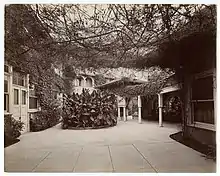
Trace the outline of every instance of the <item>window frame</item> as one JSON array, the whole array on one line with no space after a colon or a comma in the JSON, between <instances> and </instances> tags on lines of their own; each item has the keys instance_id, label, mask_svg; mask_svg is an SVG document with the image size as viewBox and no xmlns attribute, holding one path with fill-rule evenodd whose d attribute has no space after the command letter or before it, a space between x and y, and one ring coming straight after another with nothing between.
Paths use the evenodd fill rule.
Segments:
<instances>
[{"instance_id":1,"label":"window frame","mask_svg":"<svg viewBox=\"0 0 220 176\"><path fill-rule=\"evenodd\" d=\"M10 72L10 68L9 65L5 64L4 65L4 73L9 73Z\"/></svg>"},{"instance_id":2,"label":"window frame","mask_svg":"<svg viewBox=\"0 0 220 176\"><path fill-rule=\"evenodd\" d=\"M9 81L4 79L4 85L6 80L7 84L7 92L5 89L5 84L4 86L4 112L7 112L8 114L9 110ZM6 102L5 101L5 95L7 97L6 100ZM5 106L5 102L6 104L6 106ZM5 107L7 108L5 110Z\"/></svg>"},{"instance_id":3,"label":"window frame","mask_svg":"<svg viewBox=\"0 0 220 176\"><path fill-rule=\"evenodd\" d=\"M21 90L21 105L27 105L27 91L24 90ZM25 97L23 97L23 93L24 93ZM25 101L23 102L23 100ZM24 98L24 99L23 99Z\"/></svg>"},{"instance_id":4,"label":"window frame","mask_svg":"<svg viewBox=\"0 0 220 176\"><path fill-rule=\"evenodd\" d=\"M19 102L20 97L19 94L19 89L17 88L13 88L13 99L14 97L13 101L13 105L20 105L20 100ZM17 97L18 95L17 99L17 103L15 103L15 90L17 90L18 92Z\"/></svg>"},{"instance_id":5,"label":"window frame","mask_svg":"<svg viewBox=\"0 0 220 176\"><path fill-rule=\"evenodd\" d=\"M26 75L19 72L13 71L12 76L12 84L18 86L23 87L27 87L27 79ZM24 83L22 84L20 84L20 81Z\"/></svg>"},{"instance_id":6,"label":"window frame","mask_svg":"<svg viewBox=\"0 0 220 176\"><path fill-rule=\"evenodd\" d=\"M29 112L32 111L37 111L38 109L38 100L37 96L29 96L29 103L28 108L29 106L28 110L29 108ZM30 108L30 99L32 98L36 99L37 103L36 104L36 108Z\"/></svg>"},{"instance_id":7,"label":"window frame","mask_svg":"<svg viewBox=\"0 0 220 176\"><path fill-rule=\"evenodd\" d=\"M214 82L213 85L213 99L195 100L192 99L192 85L190 91L191 97L190 95L191 109L191 115L192 119L190 124L189 125L189 126L196 127L209 130L214 131L216 130L215 112L215 106L214 104L214 117L213 115L214 120L214 124L207 123L203 122L195 121L194 106L193 104L197 102L210 102L210 101L214 103L215 104L215 97L214 90L215 92L214 87ZM201 79L207 77L212 76L213 81L214 81L214 75L215 77L213 70L211 69L200 73L198 73L193 76L193 80L192 81L199 79Z\"/></svg>"}]
</instances>

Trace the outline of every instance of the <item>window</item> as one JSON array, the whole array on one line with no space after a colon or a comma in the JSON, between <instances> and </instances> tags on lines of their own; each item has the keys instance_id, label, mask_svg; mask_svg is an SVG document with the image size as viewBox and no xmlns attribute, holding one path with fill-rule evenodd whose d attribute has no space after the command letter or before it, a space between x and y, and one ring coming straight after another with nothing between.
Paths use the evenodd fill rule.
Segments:
<instances>
[{"instance_id":1,"label":"window","mask_svg":"<svg viewBox=\"0 0 220 176\"><path fill-rule=\"evenodd\" d=\"M17 77L18 79L17 73L13 72L13 84L17 84L18 86L18 82Z\"/></svg>"},{"instance_id":2,"label":"window","mask_svg":"<svg viewBox=\"0 0 220 176\"><path fill-rule=\"evenodd\" d=\"M17 72L13 72L13 84L22 86L26 86L26 79L25 75L22 74Z\"/></svg>"},{"instance_id":3,"label":"window","mask_svg":"<svg viewBox=\"0 0 220 176\"><path fill-rule=\"evenodd\" d=\"M10 112L9 111L9 95L8 94L4 94L4 111Z\"/></svg>"},{"instance_id":4,"label":"window","mask_svg":"<svg viewBox=\"0 0 220 176\"><path fill-rule=\"evenodd\" d=\"M6 80L4 80L4 92L8 93L8 81Z\"/></svg>"},{"instance_id":5,"label":"window","mask_svg":"<svg viewBox=\"0 0 220 176\"><path fill-rule=\"evenodd\" d=\"M213 76L207 76L209 77L199 78L194 80L192 86L192 99L195 100L213 100Z\"/></svg>"},{"instance_id":6,"label":"window","mask_svg":"<svg viewBox=\"0 0 220 176\"><path fill-rule=\"evenodd\" d=\"M23 75L22 77L18 77L18 85L23 86L25 86L25 80Z\"/></svg>"},{"instance_id":7,"label":"window","mask_svg":"<svg viewBox=\"0 0 220 176\"><path fill-rule=\"evenodd\" d=\"M26 105L26 93L27 95L26 91L22 90L22 105Z\"/></svg>"},{"instance_id":8,"label":"window","mask_svg":"<svg viewBox=\"0 0 220 176\"><path fill-rule=\"evenodd\" d=\"M4 111L10 112L9 111L9 98L8 85L8 81L6 80L4 80Z\"/></svg>"},{"instance_id":9,"label":"window","mask_svg":"<svg viewBox=\"0 0 220 176\"><path fill-rule=\"evenodd\" d=\"M194 117L194 121L199 122L205 123L214 124L214 102L212 101L209 101L205 102L195 102L193 103Z\"/></svg>"},{"instance_id":10,"label":"window","mask_svg":"<svg viewBox=\"0 0 220 176\"><path fill-rule=\"evenodd\" d=\"M4 66L4 72L10 73L9 72L9 66L5 65Z\"/></svg>"},{"instance_id":11,"label":"window","mask_svg":"<svg viewBox=\"0 0 220 176\"><path fill-rule=\"evenodd\" d=\"M17 105L19 104L19 90L18 89L14 89L14 104Z\"/></svg>"},{"instance_id":12,"label":"window","mask_svg":"<svg viewBox=\"0 0 220 176\"><path fill-rule=\"evenodd\" d=\"M29 97L29 109L37 109L37 98L35 97Z\"/></svg>"},{"instance_id":13,"label":"window","mask_svg":"<svg viewBox=\"0 0 220 176\"><path fill-rule=\"evenodd\" d=\"M201 77L203 78L198 78L193 81L192 88L192 107L194 119L194 122L199 122L203 123L214 124L214 108L213 89L213 76L211 75L212 76Z\"/></svg>"},{"instance_id":14,"label":"window","mask_svg":"<svg viewBox=\"0 0 220 176\"><path fill-rule=\"evenodd\" d=\"M29 87L29 96L36 96L36 93L34 84L30 84Z\"/></svg>"}]
</instances>

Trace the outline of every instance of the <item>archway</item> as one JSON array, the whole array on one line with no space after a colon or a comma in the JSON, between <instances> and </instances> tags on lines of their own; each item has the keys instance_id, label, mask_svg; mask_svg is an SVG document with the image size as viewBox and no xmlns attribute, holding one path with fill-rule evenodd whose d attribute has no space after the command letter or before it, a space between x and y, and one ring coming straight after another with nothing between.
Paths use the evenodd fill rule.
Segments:
<instances>
[{"instance_id":1,"label":"archway","mask_svg":"<svg viewBox=\"0 0 220 176\"><path fill-rule=\"evenodd\" d=\"M86 87L93 87L93 82L92 78L88 77L87 77L85 81L86 81Z\"/></svg>"},{"instance_id":2,"label":"archway","mask_svg":"<svg viewBox=\"0 0 220 176\"><path fill-rule=\"evenodd\" d=\"M84 78L82 76L78 76L80 77L77 77L77 86L82 87L84 86Z\"/></svg>"}]
</instances>

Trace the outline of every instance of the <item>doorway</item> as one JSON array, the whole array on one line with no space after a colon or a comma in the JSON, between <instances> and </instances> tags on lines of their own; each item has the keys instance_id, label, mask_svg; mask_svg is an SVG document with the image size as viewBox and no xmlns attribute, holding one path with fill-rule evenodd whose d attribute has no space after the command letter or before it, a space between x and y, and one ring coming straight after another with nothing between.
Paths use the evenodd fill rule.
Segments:
<instances>
[{"instance_id":1,"label":"doorway","mask_svg":"<svg viewBox=\"0 0 220 176\"><path fill-rule=\"evenodd\" d=\"M13 103L12 101L13 107L13 117L17 120L19 120L23 122L24 123L24 127L22 131L22 133L27 132L28 130L28 104L27 89L19 87L20 86L13 86Z\"/></svg>"}]
</instances>

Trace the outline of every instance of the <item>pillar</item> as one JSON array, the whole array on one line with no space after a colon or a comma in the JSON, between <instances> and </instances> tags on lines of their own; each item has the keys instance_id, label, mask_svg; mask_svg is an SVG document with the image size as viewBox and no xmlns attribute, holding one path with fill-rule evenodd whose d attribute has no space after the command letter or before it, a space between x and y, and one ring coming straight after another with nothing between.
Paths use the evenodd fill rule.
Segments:
<instances>
[{"instance_id":1,"label":"pillar","mask_svg":"<svg viewBox=\"0 0 220 176\"><path fill-rule=\"evenodd\" d=\"M83 79L82 87L86 87L86 78L84 76Z\"/></svg>"},{"instance_id":2,"label":"pillar","mask_svg":"<svg viewBox=\"0 0 220 176\"><path fill-rule=\"evenodd\" d=\"M141 123L141 119L142 121L141 116L142 116L141 113L141 106L142 108L141 102L141 98L142 97L138 96L138 122Z\"/></svg>"},{"instance_id":3,"label":"pillar","mask_svg":"<svg viewBox=\"0 0 220 176\"><path fill-rule=\"evenodd\" d=\"M14 98L13 100L14 93L13 90L13 70L12 66L9 66L9 77L8 84L9 88L8 86L9 90L8 89L9 94L9 113L11 113L12 115L13 111L13 106L14 100L13 102Z\"/></svg>"},{"instance_id":4,"label":"pillar","mask_svg":"<svg viewBox=\"0 0 220 176\"><path fill-rule=\"evenodd\" d=\"M163 105L163 94L158 94L158 102L159 108L158 106L159 110L159 126L162 127L163 125L162 119Z\"/></svg>"},{"instance_id":5,"label":"pillar","mask_svg":"<svg viewBox=\"0 0 220 176\"><path fill-rule=\"evenodd\" d=\"M123 107L123 116L125 122L126 120L126 107Z\"/></svg>"},{"instance_id":6,"label":"pillar","mask_svg":"<svg viewBox=\"0 0 220 176\"><path fill-rule=\"evenodd\" d=\"M92 87L95 87L95 82L93 78L91 78L92 82Z\"/></svg>"},{"instance_id":7,"label":"pillar","mask_svg":"<svg viewBox=\"0 0 220 176\"><path fill-rule=\"evenodd\" d=\"M126 122L128 119L128 108L126 108Z\"/></svg>"},{"instance_id":8,"label":"pillar","mask_svg":"<svg viewBox=\"0 0 220 176\"><path fill-rule=\"evenodd\" d=\"M120 107L118 107L118 120L121 120L120 113Z\"/></svg>"}]
</instances>

